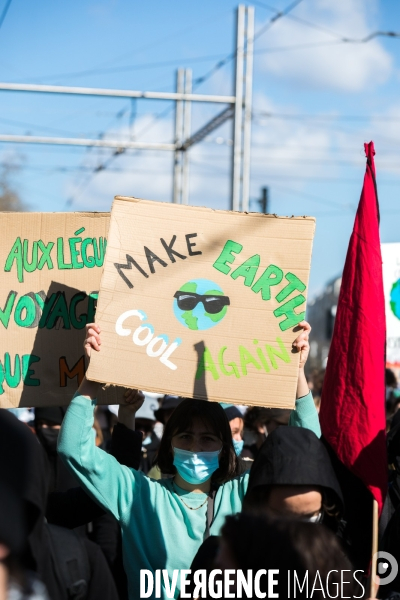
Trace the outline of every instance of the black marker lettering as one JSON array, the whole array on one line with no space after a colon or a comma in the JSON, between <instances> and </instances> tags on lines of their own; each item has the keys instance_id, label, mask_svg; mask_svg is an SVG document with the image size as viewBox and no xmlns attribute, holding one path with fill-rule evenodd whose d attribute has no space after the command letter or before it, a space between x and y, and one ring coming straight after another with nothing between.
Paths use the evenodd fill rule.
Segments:
<instances>
[{"instance_id":1,"label":"black marker lettering","mask_svg":"<svg viewBox=\"0 0 400 600\"><path fill-rule=\"evenodd\" d=\"M197 237L197 233L194 233L190 234L186 234L185 236L188 249L189 256L200 255L203 253L200 251L192 251L191 248L196 246L196 243L192 243L190 242L190 238Z\"/></svg>"},{"instance_id":2,"label":"black marker lettering","mask_svg":"<svg viewBox=\"0 0 400 600\"><path fill-rule=\"evenodd\" d=\"M122 264L114 263L118 273L122 278L131 290L134 287L132 283L128 278L122 271L122 269L131 270L133 264L137 269L144 277L148 278L148 275L134 259L130 255L126 254L126 258L127 262L126 264Z\"/></svg>"},{"instance_id":3,"label":"black marker lettering","mask_svg":"<svg viewBox=\"0 0 400 600\"><path fill-rule=\"evenodd\" d=\"M159 262L163 267L167 267L167 263L161 259L147 247L144 247L145 252L149 267L150 271L154 274L155 273L154 262Z\"/></svg>"},{"instance_id":4,"label":"black marker lettering","mask_svg":"<svg viewBox=\"0 0 400 600\"><path fill-rule=\"evenodd\" d=\"M183 255L172 249L172 247L174 244L176 240L176 235L173 235L171 242L168 245L163 238L159 238L170 259L172 263L176 262L174 255L181 259L185 259L188 258L184 255Z\"/></svg>"}]
</instances>

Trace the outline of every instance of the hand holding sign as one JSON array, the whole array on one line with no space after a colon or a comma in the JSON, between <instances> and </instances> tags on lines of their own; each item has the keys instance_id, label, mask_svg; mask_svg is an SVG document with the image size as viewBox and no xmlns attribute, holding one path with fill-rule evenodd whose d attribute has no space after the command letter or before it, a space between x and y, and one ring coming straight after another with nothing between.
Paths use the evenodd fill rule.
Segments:
<instances>
[{"instance_id":1,"label":"hand holding sign","mask_svg":"<svg viewBox=\"0 0 400 600\"><path fill-rule=\"evenodd\" d=\"M298 324L298 328L303 328L303 330L296 339L293 343L293 348L300 352L299 369L304 369L305 364L308 358L310 348L309 343L309 335L311 331L311 326L307 321L303 321Z\"/></svg>"},{"instance_id":2,"label":"hand holding sign","mask_svg":"<svg viewBox=\"0 0 400 600\"><path fill-rule=\"evenodd\" d=\"M94 323L86 324L86 336L84 342L84 348L86 356L90 361L91 353L92 349L96 351L100 351L101 340L100 337L101 330L99 326Z\"/></svg>"},{"instance_id":3,"label":"hand holding sign","mask_svg":"<svg viewBox=\"0 0 400 600\"><path fill-rule=\"evenodd\" d=\"M131 429L135 429L134 422L134 416L144 402L144 394L140 391L136 389L131 389L125 391L120 407L117 419ZM86 335L84 343L84 349L87 357L89 360L93 351L99 352L101 349L101 328L95 323L86 324ZM90 397L95 397L95 392L88 394L88 388L92 388L93 382L85 381L81 388L82 395L90 395ZM83 385L86 391L82 392Z\"/></svg>"}]
</instances>

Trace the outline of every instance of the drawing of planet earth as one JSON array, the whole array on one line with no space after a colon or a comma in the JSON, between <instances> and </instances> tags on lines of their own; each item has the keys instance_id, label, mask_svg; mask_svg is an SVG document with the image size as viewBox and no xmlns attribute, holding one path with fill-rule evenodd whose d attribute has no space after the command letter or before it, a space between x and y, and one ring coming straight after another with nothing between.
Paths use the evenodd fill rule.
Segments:
<instances>
[{"instance_id":1,"label":"drawing of planet earth","mask_svg":"<svg viewBox=\"0 0 400 600\"><path fill-rule=\"evenodd\" d=\"M174 298L173 305L174 315L182 325L192 330L206 330L211 328L220 323L226 314L228 306L224 306L220 312L215 314L208 314L200 301L193 310L181 310L178 306L176 297ZM181 286L178 291L203 295L223 296L224 293L220 286L211 280L203 279L193 279Z\"/></svg>"},{"instance_id":2,"label":"drawing of planet earth","mask_svg":"<svg viewBox=\"0 0 400 600\"><path fill-rule=\"evenodd\" d=\"M393 284L390 295L390 306L393 313L399 320L400 318L400 278L398 281Z\"/></svg>"}]
</instances>

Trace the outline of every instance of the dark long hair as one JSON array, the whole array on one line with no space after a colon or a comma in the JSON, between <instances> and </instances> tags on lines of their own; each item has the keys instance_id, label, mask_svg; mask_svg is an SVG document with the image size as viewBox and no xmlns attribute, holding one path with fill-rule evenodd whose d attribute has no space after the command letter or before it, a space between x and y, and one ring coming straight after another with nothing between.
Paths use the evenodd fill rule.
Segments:
<instances>
[{"instance_id":1,"label":"dark long hair","mask_svg":"<svg viewBox=\"0 0 400 600\"><path fill-rule=\"evenodd\" d=\"M239 463L233 445L229 422L222 407L218 403L193 399L186 399L175 409L166 425L155 462L163 474L171 475L176 473L176 469L173 464L172 437L182 432L187 431L196 419L201 420L213 435L217 436L222 441L222 448L219 460L219 467L212 476L212 482L216 484L222 484L239 474Z\"/></svg>"},{"instance_id":2,"label":"dark long hair","mask_svg":"<svg viewBox=\"0 0 400 600\"><path fill-rule=\"evenodd\" d=\"M245 571L252 569L254 573L261 569L277 569L279 574L277 592L280 598L288 598L288 571L296 573L299 580L303 582L308 573L310 587L319 573L321 581L326 583L328 574L331 573L329 584L337 589L341 582L341 572L345 570L353 571L352 566L344 554L337 537L322 525L288 520L269 520L265 518L242 513L237 515L227 517L221 533L236 564L235 568ZM312 597L316 600L326 598L325 592L317 587L309 597L307 588L292 597L303 598ZM347 597L356 597L357 586L351 577L346 589ZM266 581L261 580L261 591L266 593Z\"/></svg>"}]
</instances>

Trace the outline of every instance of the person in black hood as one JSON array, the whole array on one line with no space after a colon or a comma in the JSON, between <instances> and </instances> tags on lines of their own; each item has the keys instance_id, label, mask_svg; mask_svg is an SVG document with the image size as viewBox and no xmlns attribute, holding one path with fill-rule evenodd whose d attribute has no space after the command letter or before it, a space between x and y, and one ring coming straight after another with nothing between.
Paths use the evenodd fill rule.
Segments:
<instances>
[{"instance_id":1,"label":"person in black hood","mask_svg":"<svg viewBox=\"0 0 400 600\"><path fill-rule=\"evenodd\" d=\"M77 480L66 468L57 453L57 442L60 429L66 410L64 407L39 407L35 409L35 416L34 425L36 434L46 453L50 467L49 493L56 492L63 492L80 484Z\"/></svg>"},{"instance_id":2,"label":"person in black hood","mask_svg":"<svg viewBox=\"0 0 400 600\"><path fill-rule=\"evenodd\" d=\"M250 474L249 482L243 505L243 511L279 517L289 517L312 522L324 522L330 529L337 530L339 520L344 510L342 492L325 446L313 432L305 428L279 427L268 436L253 464Z\"/></svg>"},{"instance_id":3,"label":"person in black hood","mask_svg":"<svg viewBox=\"0 0 400 600\"><path fill-rule=\"evenodd\" d=\"M51 599L63 600L69 598L76 598L88 600L96 600L103 597L112 600L118 600L116 588L105 558L98 546L86 539L78 536L74 533L63 528L50 525L46 522L45 515L50 477L50 468L45 452L31 433L29 453L31 462L27 488L22 497L25 504L28 536L26 549L22 559L25 567L35 572L44 583ZM77 583L82 584L83 580L85 589L76 590ZM67 564L71 565L70 572Z\"/></svg>"},{"instance_id":4,"label":"person in black hood","mask_svg":"<svg viewBox=\"0 0 400 600\"><path fill-rule=\"evenodd\" d=\"M0 598L12 598L16 600L28 599L49 600L43 584L34 574L21 567L21 554L24 548L27 533L24 502L22 498L27 485L30 468L30 454L29 450L32 434L26 426L21 425L14 415L5 410L0 410Z\"/></svg>"},{"instance_id":5,"label":"person in black hood","mask_svg":"<svg viewBox=\"0 0 400 600\"><path fill-rule=\"evenodd\" d=\"M122 554L121 534L120 529L114 517L107 514L79 485L63 492L52 492L48 497L46 513L46 517L49 523L70 529L79 528L80 532L86 529L86 525L90 523L91 532L87 534L90 540L97 543L103 552L114 578L120 600L123 600L128 597L126 575L123 567ZM142 456L142 432L129 430L124 424L119 422L113 427L110 451L119 462L131 468L138 469ZM39 415L44 413L48 415L47 409L36 409Z\"/></svg>"},{"instance_id":6,"label":"person in black hood","mask_svg":"<svg viewBox=\"0 0 400 600\"><path fill-rule=\"evenodd\" d=\"M143 436L142 447L142 456L140 462L139 470L144 472L147 476L152 467L160 445L160 440L154 431L154 429L156 422L155 412L154 411L158 409L158 403L153 395L144 393L145 398L143 404L136 413L135 420L135 425L136 431L141 432Z\"/></svg>"}]
</instances>

